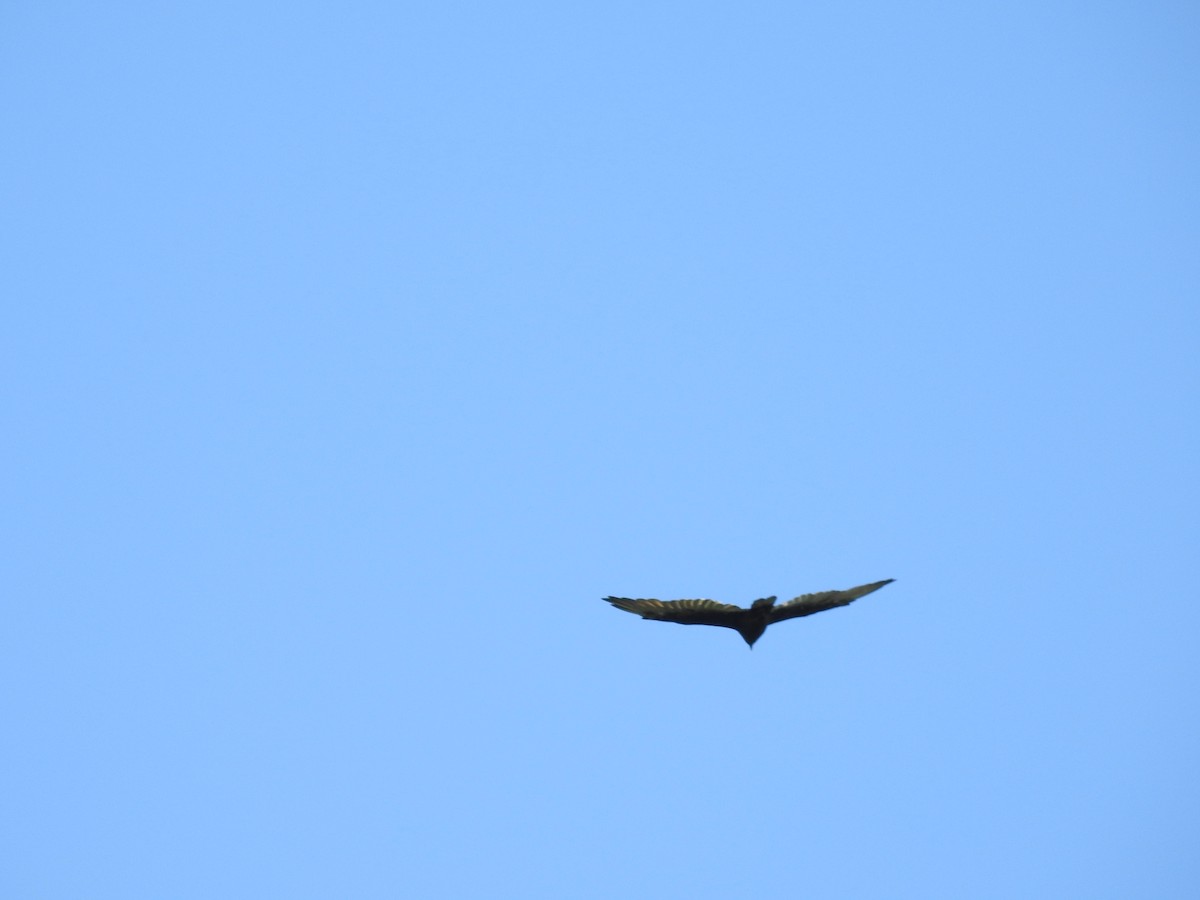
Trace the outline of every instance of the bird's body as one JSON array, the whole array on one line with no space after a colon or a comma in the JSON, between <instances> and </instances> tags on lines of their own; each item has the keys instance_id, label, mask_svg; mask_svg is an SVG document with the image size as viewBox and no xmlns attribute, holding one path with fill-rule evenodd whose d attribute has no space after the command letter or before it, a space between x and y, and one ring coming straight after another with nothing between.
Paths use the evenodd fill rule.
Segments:
<instances>
[{"instance_id":1,"label":"bird's body","mask_svg":"<svg viewBox=\"0 0 1200 900\"><path fill-rule=\"evenodd\" d=\"M604 598L616 608L641 615L645 619L674 622L682 624L701 624L732 628L738 632L751 648L770 624L792 618L800 617L845 605L892 582L893 578L840 591L829 591L802 595L777 606L775 596L756 600L749 609L706 599L694 599L667 601L610 597Z\"/></svg>"}]
</instances>

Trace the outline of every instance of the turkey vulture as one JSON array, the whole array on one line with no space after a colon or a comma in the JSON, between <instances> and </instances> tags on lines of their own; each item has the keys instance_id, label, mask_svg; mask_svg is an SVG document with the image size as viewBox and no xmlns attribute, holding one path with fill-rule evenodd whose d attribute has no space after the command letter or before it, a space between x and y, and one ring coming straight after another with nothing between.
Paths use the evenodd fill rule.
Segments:
<instances>
[{"instance_id":1,"label":"turkey vulture","mask_svg":"<svg viewBox=\"0 0 1200 900\"><path fill-rule=\"evenodd\" d=\"M840 591L836 590L801 595L776 607L774 596L757 600L748 609L707 599L690 599L667 601L613 597L603 598L617 608L640 615L645 619L690 624L721 626L736 629L751 648L770 624L793 618L805 616L848 604L891 583L893 578Z\"/></svg>"}]
</instances>

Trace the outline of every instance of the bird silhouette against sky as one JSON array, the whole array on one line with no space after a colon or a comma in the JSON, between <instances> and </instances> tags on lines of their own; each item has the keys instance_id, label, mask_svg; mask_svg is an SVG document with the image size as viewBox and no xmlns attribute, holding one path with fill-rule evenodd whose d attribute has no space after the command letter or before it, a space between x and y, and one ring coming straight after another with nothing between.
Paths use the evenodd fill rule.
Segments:
<instances>
[{"instance_id":1,"label":"bird silhouette against sky","mask_svg":"<svg viewBox=\"0 0 1200 900\"><path fill-rule=\"evenodd\" d=\"M751 649L769 625L788 619L802 617L848 604L891 583L893 578L844 590L835 590L801 595L777 606L775 596L756 600L749 609L708 599L688 599L668 601L611 597L603 598L617 608L640 615L645 619L690 624L710 625L731 628L739 632Z\"/></svg>"}]
</instances>

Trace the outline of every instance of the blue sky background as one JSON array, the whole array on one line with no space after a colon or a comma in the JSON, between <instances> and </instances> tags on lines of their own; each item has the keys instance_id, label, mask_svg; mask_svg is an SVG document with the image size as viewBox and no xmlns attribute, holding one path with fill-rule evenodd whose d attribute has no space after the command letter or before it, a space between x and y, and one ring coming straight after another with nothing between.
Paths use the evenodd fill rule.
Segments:
<instances>
[{"instance_id":1,"label":"blue sky background","mask_svg":"<svg viewBox=\"0 0 1200 900\"><path fill-rule=\"evenodd\" d=\"M1197 330L1200 271L1200 12L1190 3L441 3L7 3L0 15L0 266L4 468L0 894L24 898L731 898L1191 897L1200 874ZM607 594L749 601L886 579L897 582L849 608L772 628L750 653L735 632L643 622L600 601Z\"/></svg>"}]
</instances>

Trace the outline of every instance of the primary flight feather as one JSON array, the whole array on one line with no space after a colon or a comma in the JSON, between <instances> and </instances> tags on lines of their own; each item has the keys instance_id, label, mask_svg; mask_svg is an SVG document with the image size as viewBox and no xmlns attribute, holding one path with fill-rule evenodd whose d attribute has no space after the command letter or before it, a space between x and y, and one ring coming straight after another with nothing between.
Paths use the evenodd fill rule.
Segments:
<instances>
[{"instance_id":1,"label":"primary flight feather","mask_svg":"<svg viewBox=\"0 0 1200 900\"><path fill-rule=\"evenodd\" d=\"M603 598L618 609L641 615L645 619L690 624L711 625L736 629L751 648L770 624L823 611L848 604L891 583L894 579L880 581L844 590L834 590L801 595L777 606L775 596L756 600L749 609L705 599L662 600L609 597Z\"/></svg>"}]
</instances>

